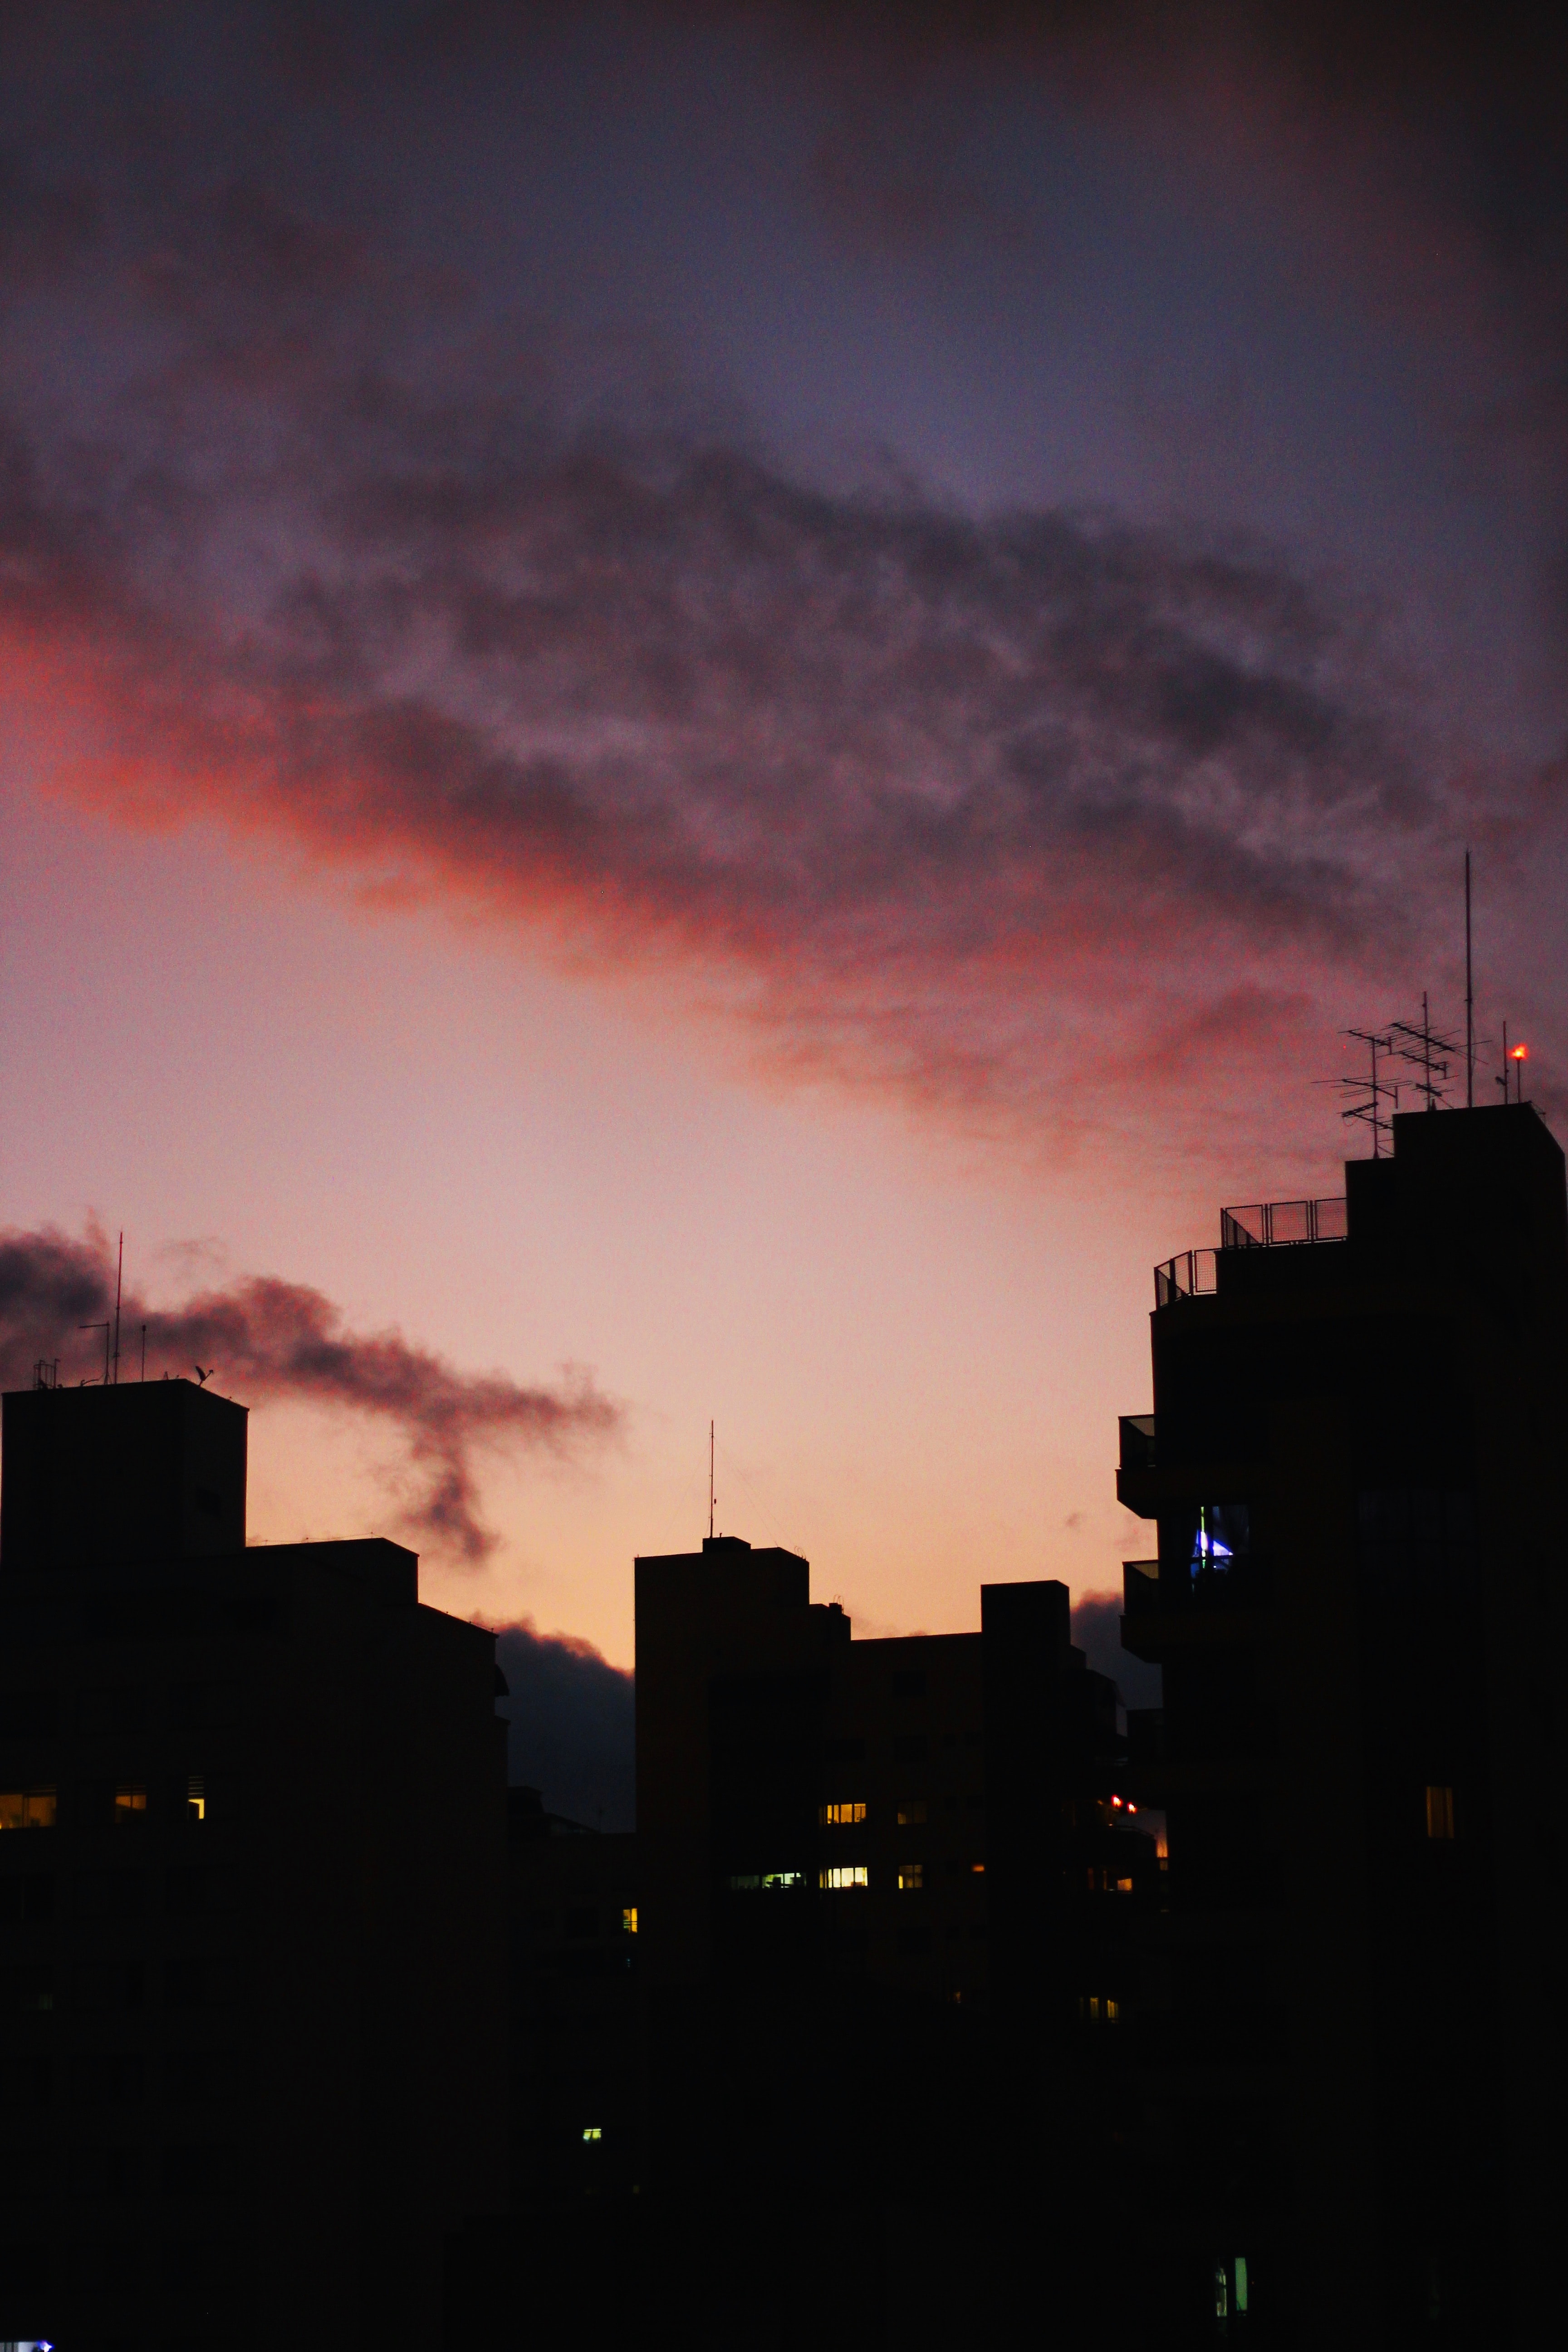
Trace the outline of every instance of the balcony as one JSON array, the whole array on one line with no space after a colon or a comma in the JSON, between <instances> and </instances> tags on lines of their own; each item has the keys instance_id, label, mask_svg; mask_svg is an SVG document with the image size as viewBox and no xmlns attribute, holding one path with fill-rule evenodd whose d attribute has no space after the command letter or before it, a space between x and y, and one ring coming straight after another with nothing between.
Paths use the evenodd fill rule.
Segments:
<instances>
[{"instance_id":1,"label":"balcony","mask_svg":"<svg viewBox=\"0 0 1568 2352\"><path fill-rule=\"evenodd\" d=\"M1161 1605L1159 1579L1160 1564L1157 1559L1123 1561L1124 1578L1123 1608L1127 1616L1148 1614L1158 1611Z\"/></svg>"},{"instance_id":2,"label":"balcony","mask_svg":"<svg viewBox=\"0 0 1568 2352\"><path fill-rule=\"evenodd\" d=\"M1328 1198L1249 1204L1221 1209L1222 1249L1294 1246L1346 1240L1348 1236L1347 1200L1343 1195Z\"/></svg>"},{"instance_id":3,"label":"balcony","mask_svg":"<svg viewBox=\"0 0 1568 2352\"><path fill-rule=\"evenodd\" d=\"M1119 1417L1120 1446L1120 1466L1122 1471L1136 1473L1152 1471L1156 1466L1156 1420L1153 1414Z\"/></svg>"},{"instance_id":4,"label":"balcony","mask_svg":"<svg viewBox=\"0 0 1568 2352\"><path fill-rule=\"evenodd\" d=\"M1154 1268L1156 1308L1163 1308L1181 1299L1212 1294L1218 1288L1220 1257L1226 1253L1342 1242L1348 1238L1348 1210L1344 1195L1327 1198L1237 1205L1221 1209L1221 1247L1194 1249L1181 1253Z\"/></svg>"}]
</instances>

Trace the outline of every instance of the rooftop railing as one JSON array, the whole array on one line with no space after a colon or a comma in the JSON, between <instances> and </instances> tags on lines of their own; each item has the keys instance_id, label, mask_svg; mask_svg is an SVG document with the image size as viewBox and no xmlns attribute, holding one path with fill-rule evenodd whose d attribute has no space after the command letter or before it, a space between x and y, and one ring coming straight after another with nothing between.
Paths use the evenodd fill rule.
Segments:
<instances>
[{"instance_id":1,"label":"rooftop railing","mask_svg":"<svg viewBox=\"0 0 1568 2352\"><path fill-rule=\"evenodd\" d=\"M1344 1196L1238 1205L1221 1209L1221 1250L1268 1248L1338 1242L1348 1238L1347 1202ZM1154 1268L1156 1306L1163 1308L1176 1299L1212 1293L1217 1288L1217 1250L1197 1249L1182 1253Z\"/></svg>"},{"instance_id":2,"label":"rooftop railing","mask_svg":"<svg viewBox=\"0 0 1568 2352\"><path fill-rule=\"evenodd\" d=\"M1344 1195L1329 1198L1250 1204L1224 1208L1221 1213L1222 1248L1277 1247L1344 1240L1348 1235L1347 1203Z\"/></svg>"}]
</instances>

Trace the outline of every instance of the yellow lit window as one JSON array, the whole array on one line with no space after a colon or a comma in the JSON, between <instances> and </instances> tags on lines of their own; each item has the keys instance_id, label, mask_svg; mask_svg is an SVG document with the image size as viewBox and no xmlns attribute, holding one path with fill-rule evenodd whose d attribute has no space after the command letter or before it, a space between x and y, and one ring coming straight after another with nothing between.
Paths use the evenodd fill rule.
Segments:
<instances>
[{"instance_id":1,"label":"yellow lit window","mask_svg":"<svg viewBox=\"0 0 1568 2352\"><path fill-rule=\"evenodd\" d=\"M1428 1784L1426 1789L1426 1814L1427 1837L1434 1840L1452 1840L1455 1835L1453 1793L1451 1787Z\"/></svg>"},{"instance_id":2,"label":"yellow lit window","mask_svg":"<svg viewBox=\"0 0 1568 2352\"><path fill-rule=\"evenodd\" d=\"M637 1906L622 1907L622 1923L623 1932L629 1935L636 1935L638 1931L638 1915Z\"/></svg>"},{"instance_id":3,"label":"yellow lit window","mask_svg":"<svg viewBox=\"0 0 1568 2352\"><path fill-rule=\"evenodd\" d=\"M864 1822L867 1818L867 1804L859 1801L839 1801L825 1803L819 1809L819 1823L823 1826L840 1826Z\"/></svg>"},{"instance_id":4,"label":"yellow lit window","mask_svg":"<svg viewBox=\"0 0 1568 2352\"><path fill-rule=\"evenodd\" d=\"M584 2143L595 2143L602 2141L602 2126L584 2126L582 2132L582 2138Z\"/></svg>"},{"instance_id":5,"label":"yellow lit window","mask_svg":"<svg viewBox=\"0 0 1568 2352\"><path fill-rule=\"evenodd\" d=\"M970 1867L973 1874L984 1874L985 1868L984 1862L975 1862Z\"/></svg>"},{"instance_id":6,"label":"yellow lit window","mask_svg":"<svg viewBox=\"0 0 1568 2352\"><path fill-rule=\"evenodd\" d=\"M32 1829L55 1827L57 1820L57 1792L52 1786L0 1792L0 1829Z\"/></svg>"},{"instance_id":7,"label":"yellow lit window","mask_svg":"<svg viewBox=\"0 0 1568 2352\"><path fill-rule=\"evenodd\" d=\"M923 1887L923 1864L918 1861L912 1861L900 1864L898 1870L898 1887L904 1891L921 1891Z\"/></svg>"},{"instance_id":8,"label":"yellow lit window","mask_svg":"<svg viewBox=\"0 0 1568 2352\"><path fill-rule=\"evenodd\" d=\"M122 1784L114 1788L113 1814L116 1822L128 1822L144 1818L147 1806L147 1793L144 1786Z\"/></svg>"},{"instance_id":9,"label":"yellow lit window","mask_svg":"<svg viewBox=\"0 0 1568 2352\"><path fill-rule=\"evenodd\" d=\"M1120 2021L1120 2003L1117 1999L1096 1995L1079 1998L1079 2017L1095 2023L1112 2023Z\"/></svg>"},{"instance_id":10,"label":"yellow lit window","mask_svg":"<svg viewBox=\"0 0 1568 2352\"><path fill-rule=\"evenodd\" d=\"M1114 1883L1114 1891L1121 1893L1131 1893L1134 1891L1134 1882L1131 1876L1118 1878Z\"/></svg>"},{"instance_id":11,"label":"yellow lit window","mask_svg":"<svg viewBox=\"0 0 1568 2352\"><path fill-rule=\"evenodd\" d=\"M868 1885L868 1868L864 1865L826 1867L819 1874L819 1888L829 1891L842 1891L857 1887L863 1888Z\"/></svg>"},{"instance_id":12,"label":"yellow lit window","mask_svg":"<svg viewBox=\"0 0 1568 2352\"><path fill-rule=\"evenodd\" d=\"M196 1822L205 1822L206 1803L204 1775L193 1774L187 1777L187 1820Z\"/></svg>"},{"instance_id":13,"label":"yellow lit window","mask_svg":"<svg viewBox=\"0 0 1568 2352\"><path fill-rule=\"evenodd\" d=\"M928 1809L926 1801L907 1801L897 1807L897 1826L912 1826L924 1824L927 1820Z\"/></svg>"}]
</instances>

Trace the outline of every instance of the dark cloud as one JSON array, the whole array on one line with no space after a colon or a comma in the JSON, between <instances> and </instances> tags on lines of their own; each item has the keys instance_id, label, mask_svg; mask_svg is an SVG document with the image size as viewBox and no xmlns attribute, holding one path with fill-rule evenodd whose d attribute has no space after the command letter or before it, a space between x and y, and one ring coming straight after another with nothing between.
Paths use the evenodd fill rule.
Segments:
<instances>
[{"instance_id":1,"label":"dark cloud","mask_svg":"<svg viewBox=\"0 0 1568 2352\"><path fill-rule=\"evenodd\" d=\"M365 1335L346 1330L340 1311L317 1289L272 1277L247 1277L197 1293L174 1310L153 1307L132 1291L121 1302L122 1373L139 1366L144 1323L149 1376L214 1369L220 1390L247 1404L283 1399L351 1410L382 1420L397 1433L416 1490L401 1511L408 1529L431 1547L472 1563L483 1558L495 1540L479 1520L476 1456L488 1449L542 1449L557 1453L607 1440L618 1429L619 1411L581 1373L551 1387L521 1387L501 1373L466 1376L395 1331ZM47 1230L0 1234L0 1386L29 1385L37 1359L58 1360L61 1380L101 1376L100 1343L80 1328L113 1315L115 1265L101 1234L79 1240Z\"/></svg>"},{"instance_id":2,"label":"dark cloud","mask_svg":"<svg viewBox=\"0 0 1568 2352\"><path fill-rule=\"evenodd\" d=\"M499 1628L496 1656L509 1685L508 1770L510 1783L539 1788L546 1809L609 1832L636 1826L635 1688L633 1675L614 1667L589 1643L563 1636L542 1635L528 1622Z\"/></svg>"},{"instance_id":3,"label":"dark cloud","mask_svg":"<svg viewBox=\"0 0 1568 2352\"><path fill-rule=\"evenodd\" d=\"M508 323L408 255L374 215L374 172L307 161L280 128L296 83L374 148L376 108L417 54L447 76L498 41L517 69L504 13L434 8L374 27L348 13L300 49L289 11L226 20L174 68L163 15L139 16L110 85L91 77L58 135L11 129L26 233L0 352L0 659L11 693L63 747L58 772L78 792L135 821L204 815L296 843L373 892L465 899L581 969L647 975L724 1008L776 1068L888 1087L964 1120L1092 1127L1172 1095L1193 1066L1182 1041L1224 1033L1189 1142L1202 1141L1216 1087L1251 1087L1260 1125L1287 1081L1414 951L1434 875L1496 784L1473 765L1459 795L1367 608L1264 545L1067 511L963 514L908 480L826 488L710 417L651 427L640 382L590 397L565 340ZM918 21L927 46L958 39L957 18L935 9ZM1063 40L1099 22L1090 10L1051 19Z\"/></svg>"},{"instance_id":4,"label":"dark cloud","mask_svg":"<svg viewBox=\"0 0 1568 2352\"><path fill-rule=\"evenodd\" d=\"M1133 1708L1159 1706L1162 1702L1162 1670L1134 1657L1121 1646L1121 1599L1118 1594L1088 1594L1075 1603L1071 1612L1073 1643L1085 1652L1089 1667L1114 1680L1122 1706Z\"/></svg>"}]
</instances>

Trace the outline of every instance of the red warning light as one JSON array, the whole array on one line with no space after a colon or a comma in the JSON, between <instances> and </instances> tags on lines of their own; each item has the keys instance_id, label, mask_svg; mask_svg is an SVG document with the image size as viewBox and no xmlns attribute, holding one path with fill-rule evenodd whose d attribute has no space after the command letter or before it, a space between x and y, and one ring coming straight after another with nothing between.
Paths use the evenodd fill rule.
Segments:
<instances>
[{"instance_id":1,"label":"red warning light","mask_svg":"<svg viewBox=\"0 0 1568 2352\"><path fill-rule=\"evenodd\" d=\"M1529 1051L1528 1046L1522 1043L1510 1048L1510 1057L1516 1061L1522 1061L1528 1058Z\"/></svg>"}]
</instances>

